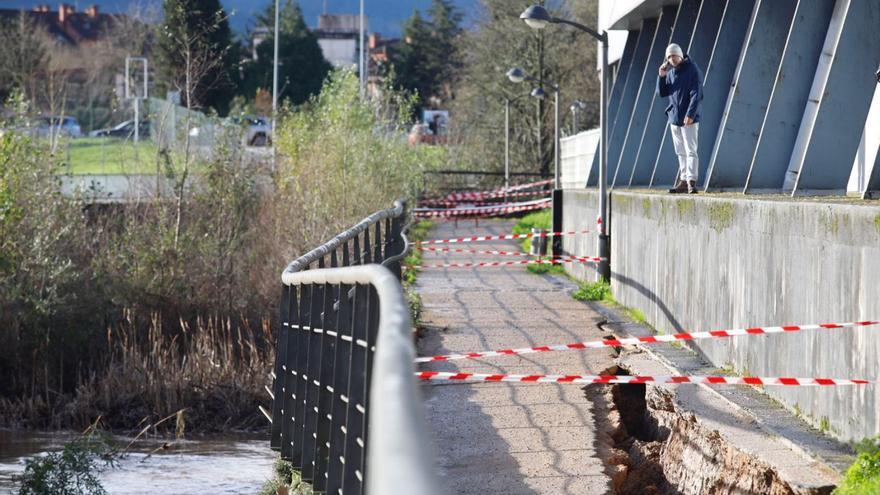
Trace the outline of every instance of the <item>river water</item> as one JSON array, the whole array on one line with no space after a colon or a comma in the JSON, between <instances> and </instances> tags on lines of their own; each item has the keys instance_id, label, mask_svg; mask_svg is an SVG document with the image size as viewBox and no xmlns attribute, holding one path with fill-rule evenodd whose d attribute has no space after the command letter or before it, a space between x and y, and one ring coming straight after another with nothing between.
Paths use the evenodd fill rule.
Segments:
<instances>
[{"instance_id":1,"label":"river water","mask_svg":"<svg viewBox=\"0 0 880 495\"><path fill-rule=\"evenodd\" d=\"M268 435L246 434L203 437L194 440L170 441L170 446L151 455L150 452L164 444L163 440L139 439L125 456L120 459L116 467L107 469L100 474L101 482L109 495L169 494L182 495L255 494L266 480L272 476L272 465L278 454L269 449ZM53 432L49 433L9 431L0 430L0 494L17 493L19 487L13 478L24 471L25 460L31 456L47 452L60 451L65 442L75 437L74 433ZM114 444L124 446L130 442L130 438L114 437Z\"/></svg>"}]
</instances>

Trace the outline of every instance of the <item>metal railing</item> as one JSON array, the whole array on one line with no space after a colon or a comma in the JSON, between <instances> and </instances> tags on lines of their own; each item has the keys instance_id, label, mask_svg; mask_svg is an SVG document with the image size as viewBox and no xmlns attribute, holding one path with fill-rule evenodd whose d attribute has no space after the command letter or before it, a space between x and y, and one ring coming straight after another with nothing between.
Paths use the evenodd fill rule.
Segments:
<instances>
[{"instance_id":1,"label":"metal railing","mask_svg":"<svg viewBox=\"0 0 880 495\"><path fill-rule=\"evenodd\" d=\"M422 405L413 376L415 355L409 312L400 284L400 260L409 249L402 227L405 207L397 201L393 208L375 213L288 265L282 276L281 331L277 341L271 445L298 470L303 480L311 483L315 492L353 494L368 493L436 493L433 458L423 418Z\"/></svg>"}]
</instances>

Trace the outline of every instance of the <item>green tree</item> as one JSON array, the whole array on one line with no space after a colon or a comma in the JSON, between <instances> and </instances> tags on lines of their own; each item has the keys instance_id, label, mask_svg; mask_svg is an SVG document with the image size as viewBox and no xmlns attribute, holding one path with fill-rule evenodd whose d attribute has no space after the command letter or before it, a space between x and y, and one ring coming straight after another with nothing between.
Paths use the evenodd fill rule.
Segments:
<instances>
[{"instance_id":1,"label":"green tree","mask_svg":"<svg viewBox=\"0 0 880 495\"><path fill-rule=\"evenodd\" d=\"M234 95L239 47L233 40L227 16L218 0L163 0L164 17L157 34L158 71L160 86L167 90L180 90L183 103L190 108L214 108L218 113L225 114Z\"/></svg>"},{"instance_id":2,"label":"green tree","mask_svg":"<svg viewBox=\"0 0 880 495\"><path fill-rule=\"evenodd\" d=\"M279 101L288 100L296 105L302 104L312 96L320 92L322 85L332 66L325 60L316 36L307 28L299 4L291 0L286 0L279 17ZM257 16L257 25L270 27L270 34L257 48L257 59L247 65L243 86L244 94L250 99L254 98L258 89L271 90L273 85L274 34L274 3L270 5L264 12Z\"/></svg>"},{"instance_id":3,"label":"green tree","mask_svg":"<svg viewBox=\"0 0 880 495\"><path fill-rule=\"evenodd\" d=\"M403 40L393 59L395 79L394 86L417 92L423 106L444 106L453 98L453 82L460 65L457 44L457 40L462 31L461 27L462 15L450 0L433 0L427 12L427 19L417 10L403 23Z\"/></svg>"}]
</instances>

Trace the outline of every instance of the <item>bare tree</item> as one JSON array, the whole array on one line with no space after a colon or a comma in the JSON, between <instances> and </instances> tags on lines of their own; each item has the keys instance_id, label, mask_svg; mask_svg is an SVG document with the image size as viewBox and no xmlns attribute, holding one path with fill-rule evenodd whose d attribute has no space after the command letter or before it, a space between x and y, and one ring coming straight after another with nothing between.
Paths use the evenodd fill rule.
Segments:
<instances>
[{"instance_id":1,"label":"bare tree","mask_svg":"<svg viewBox=\"0 0 880 495\"><path fill-rule=\"evenodd\" d=\"M29 101L36 101L40 75L48 67L49 53L45 41L47 37L44 30L29 18L25 13L21 12L15 20L0 21L0 94L18 90L22 92Z\"/></svg>"},{"instance_id":2,"label":"bare tree","mask_svg":"<svg viewBox=\"0 0 880 495\"><path fill-rule=\"evenodd\" d=\"M175 176L176 212L174 238L174 249L178 249L185 190L194 156L190 132L193 113L198 107L198 102L205 93L216 87L226 83L226 73L219 71L231 46L218 47L208 43L209 35L223 23L228 21L228 17L220 10L214 17L212 22L201 27L189 25L185 23L172 32L167 29L161 33L166 44L170 44L184 63L178 67L164 67L170 71L168 83L180 93L187 112L184 120L186 132L184 137L182 157L182 170ZM166 159L173 162L172 154L166 152ZM173 9L184 9L180 3L173 5ZM183 13L177 12L178 17L182 17Z\"/></svg>"},{"instance_id":3,"label":"bare tree","mask_svg":"<svg viewBox=\"0 0 880 495\"><path fill-rule=\"evenodd\" d=\"M587 125L598 123L599 87L595 61L596 45L592 38L572 29L559 28L534 31L518 18L524 6L507 0L480 0L481 12L474 24L461 38L464 60L452 105L454 133L465 144L464 152L474 155L465 159L487 159L497 170L502 167L500 157L504 157L504 112L505 98L511 99L511 166L513 171L550 173L553 160L553 104L526 96L534 85L510 83L504 75L511 67L523 67L528 74L545 82L552 81L560 85L561 118L567 120L571 116L566 110L574 99L587 101L588 107L581 115L581 122ZM596 25L597 1L553 0L545 4L556 16L575 19L587 25ZM545 86L547 94L553 93Z\"/></svg>"}]
</instances>

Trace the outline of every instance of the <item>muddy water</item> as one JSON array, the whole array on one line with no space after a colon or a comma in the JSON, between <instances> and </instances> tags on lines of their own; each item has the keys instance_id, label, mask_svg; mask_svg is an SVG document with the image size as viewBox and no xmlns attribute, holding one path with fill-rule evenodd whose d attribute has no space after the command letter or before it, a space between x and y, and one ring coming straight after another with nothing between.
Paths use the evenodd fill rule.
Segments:
<instances>
[{"instance_id":1,"label":"muddy water","mask_svg":"<svg viewBox=\"0 0 880 495\"><path fill-rule=\"evenodd\" d=\"M277 454L270 450L267 435L227 435L172 442L169 448L150 453L165 442L157 440L138 440L127 455L120 459L117 466L103 471L100 476L101 482L109 495L159 494L200 495L209 494L254 494L271 475L271 467ZM17 484L12 477L23 472L26 458L41 453L59 451L65 442L73 438L75 434L0 431L0 494L17 493ZM126 446L131 439L115 436L114 443Z\"/></svg>"}]
</instances>

